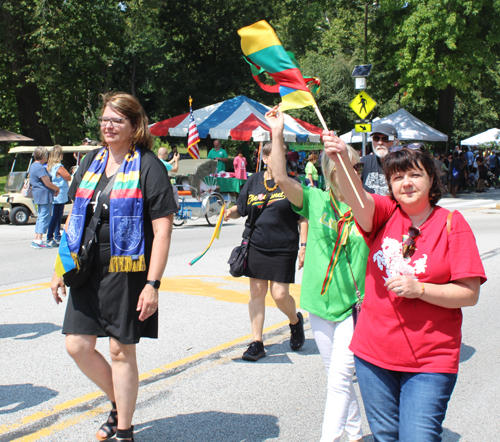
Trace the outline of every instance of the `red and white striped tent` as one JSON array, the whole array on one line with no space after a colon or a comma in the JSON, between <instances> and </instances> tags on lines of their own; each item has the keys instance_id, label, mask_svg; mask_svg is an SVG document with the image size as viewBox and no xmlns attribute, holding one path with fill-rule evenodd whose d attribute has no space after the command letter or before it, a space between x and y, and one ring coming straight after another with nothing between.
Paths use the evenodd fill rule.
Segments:
<instances>
[{"instance_id":1,"label":"red and white striped tent","mask_svg":"<svg viewBox=\"0 0 500 442\"><path fill-rule=\"evenodd\" d=\"M257 141L271 141L270 129L265 120L265 114L270 108L243 95L238 97L205 107L194 111L194 116L200 138L206 138L208 134L213 139L230 139L244 141L250 140ZM284 136L285 142L308 142L319 143L322 129L313 125L285 114L285 125ZM188 137L189 112L183 114L151 125L150 130L153 135L160 136L169 136Z\"/></svg>"}]
</instances>

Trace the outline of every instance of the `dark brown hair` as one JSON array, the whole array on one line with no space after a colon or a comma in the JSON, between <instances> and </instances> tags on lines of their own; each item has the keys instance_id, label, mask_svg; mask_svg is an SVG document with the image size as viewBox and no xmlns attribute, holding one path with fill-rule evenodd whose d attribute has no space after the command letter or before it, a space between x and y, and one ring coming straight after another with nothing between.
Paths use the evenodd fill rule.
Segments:
<instances>
[{"instance_id":1,"label":"dark brown hair","mask_svg":"<svg viewBox=\"0 0 500 442\"><path fill-rule=\"evenodd\" d=\"M153 139L148 127L148 119L142 107L137 98L129 94L121 92L111 92L111 93L103 95L102 115L107 105L108 106L121 115L129 119L131 124L134 129L134 133L132 137L132 144L151 150L153 146ZM102 145L106 146L104 139L101 132Z\"/></svg>"},{"instance_id":2,"label":"dark brown hair","mask_svg":"<svg viewBox=\"0 0 500 442\"><path fill-rule=\"evenodd\" d=\"M413 150L407 148L403 148L397 151L392 152L385 157L383 161L383 166L389 189L389 195L394 201L395 199L392 191L391 178L395 173L404 172L413 169L419 169L426 172L432 182L431 188L429 192L429 203L434 207L441 198L443 194L443 190L433 158L428 151L422 148Z\"/></svg>"}]
</instances>

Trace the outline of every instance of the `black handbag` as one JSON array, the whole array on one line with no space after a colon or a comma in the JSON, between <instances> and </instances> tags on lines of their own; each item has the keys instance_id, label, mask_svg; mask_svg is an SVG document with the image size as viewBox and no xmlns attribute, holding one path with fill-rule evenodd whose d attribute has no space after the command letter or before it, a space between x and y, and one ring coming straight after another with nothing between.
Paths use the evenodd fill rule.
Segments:
<instances>
[{"instance_id":1,"label":"black handbag","mask_svg":"<svg viewBox=\"0 0 500 442\"><path fill-rule=\"evenodd\" d=\"M248 237L243 239L240 245L234 248L231 253L228 263L230 267L230 274L234 277L239 277L243 276L247 266L248 252L249 244L251 235L255 227L258 217L256 217L254 222L248 235ZM268 192L266 196L264 204L258 216L260 216L267 205L270 197L270 192Z\"/></svg>"},{"instance_id":2,"label":"black handbag","mask_svg":"<svg viewBox=\"0 0 500 442\"><path fill-rule=\"evenodd\" d=\"M78 266L63 275L64 284L69 287L75 289L81 287L86 283L90 276L93 258L95 250L95 245L97 241L96 232L97 227L99 224L104 200L111 191L113 186L116 174L115 174L98 197L98 201L95 207L95 210L88 227L86 227L83 234L80 248L77 256Z\"/></svg>"}]
</instances>

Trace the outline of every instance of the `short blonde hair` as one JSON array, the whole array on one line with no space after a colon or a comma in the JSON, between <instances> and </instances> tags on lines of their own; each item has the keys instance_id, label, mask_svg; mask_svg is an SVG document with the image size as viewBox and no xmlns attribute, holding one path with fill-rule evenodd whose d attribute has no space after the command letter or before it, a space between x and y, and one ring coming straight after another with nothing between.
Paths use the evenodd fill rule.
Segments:
<instances>
[{"instance_id":1,"label":"short blonde hair","mask_svg":"<svg viewBox=\"0 0 500 442\"><path fill-rule=\"evenodd\" d=\"M46 148L43 146L37 146L34 151L33 156L35 161L38 161L43 159L47 157L48 156L48 152Z\"/></svg>"},{"instance_id":2,"label":"short blonde hair","mask_svg":"<svg viewBox=\"0 0 500 442\"><path fill-rule=\"evenodd\" d=\"M321 157L321 165L323 174L325 181L326 186L326 190L330 190L336 199L339 200L344 199L340 191L336 178L336 163L330 159L324 151ZM348 144L347 146L349 158L352 163L356 164L360 162L360 157L356 150L354 149Z\"/></svg>"},{"instance_id":3,"label":"short blonde hair","mask_svg":"<svg viewBox=\"0 0 500 442\"><path fill-rule=\"evenodd\" d=\"M103 102L101 115L103 114L107 106L108 106L118 113L129 119L131 124L134 129L134 133L132 137L132 144L151 150L153 146L153 139L148 127L148 119L142 106L135 96L122 92L114 92L103 95ZM107 145L105 142L101 130L101 139L103 146Z\"/></svg>"}]
</instances>

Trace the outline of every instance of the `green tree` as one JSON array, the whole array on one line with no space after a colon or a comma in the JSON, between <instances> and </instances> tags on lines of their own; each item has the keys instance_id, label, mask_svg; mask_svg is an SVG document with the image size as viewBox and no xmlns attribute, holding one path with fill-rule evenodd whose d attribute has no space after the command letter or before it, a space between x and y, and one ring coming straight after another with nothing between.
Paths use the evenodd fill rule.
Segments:
<instances>
[{"instance_id":1,"label":"green tree","mask_svg":"<svg viewBox=\"0 0 500 442\"><path fill-rule=\"evenodd\" d=\"M496 0L421 0L417 1L389 0L379 0L380 7L374 27L380 30L379 41L384 40L385 45L378 45L376 59L386 59L386 68L398 74L402 92L401 103L405 104L423 98L429 103L432 99L437 103L437 127L451 137L453 128L453 118L457 91L470 91L475 82L481 79L488 69L498 61L500 38L500 3Z\"/></svg>"}]
</instances>

